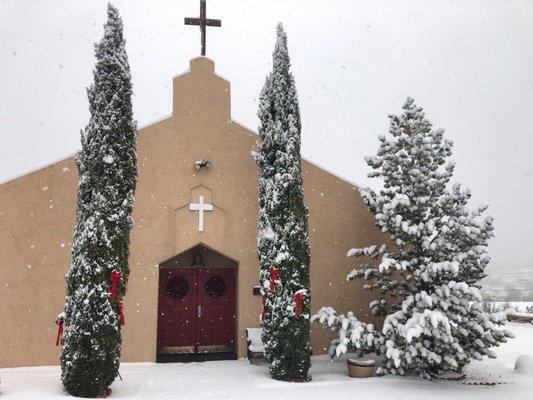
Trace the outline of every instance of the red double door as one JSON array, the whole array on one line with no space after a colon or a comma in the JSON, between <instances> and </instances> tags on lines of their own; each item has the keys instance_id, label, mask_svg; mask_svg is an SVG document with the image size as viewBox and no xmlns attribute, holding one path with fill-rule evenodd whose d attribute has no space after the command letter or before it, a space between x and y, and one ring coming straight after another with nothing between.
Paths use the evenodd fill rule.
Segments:
<instances>
[{"instance_id":1,"label":"red double door","mask_svg":"<svg viewBox=\"0 0 533 400\"><path fill-rule=\"evenodd\" d=\"M158 331L157 340L158 354L179 354L235 352L235 270L231 268L201 269L161 269L159 278L158 321Z\"/></svg>"}]
</instances>

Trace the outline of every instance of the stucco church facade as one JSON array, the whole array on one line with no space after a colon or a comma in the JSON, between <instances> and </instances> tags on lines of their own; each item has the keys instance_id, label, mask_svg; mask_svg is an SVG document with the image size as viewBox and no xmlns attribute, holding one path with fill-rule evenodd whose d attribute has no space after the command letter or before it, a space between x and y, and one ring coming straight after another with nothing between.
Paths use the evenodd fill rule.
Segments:
<instances>
[{"instance_id":1,"label":"stucco church facade","mask_svg":"<svg viewBox=\"0 0 533 400\"><path fill-rule=\"evenodd\" d=\"M232 120L230 109L230 83L214 73L214 62L201 56L190 61L190 71L173 79L173 111L171 117L138 130L138 159L139 175L133 216L135 221L131 239L131 273L126 296L122 361L156 361L173 354L226 353L239 357L246 355L245 328L258 327L262 300L254 288L258 283L257 233L258 195L258 169L251 155L258 139L258 135ZM0 367L58 364L59 350L55 345L55 317L64 309L65 277L70 263L78 178L74 156L53 164L0 185ZM368 306L370 293L362 290L361 282L346 283L344 278L351 266L345 251L355 246L363 246L379 242L380 233L354 185L305 160L302 165L306 203L309 209L309 231L311 251L312 312L327 304L339 310L352 310L371 321ZM326 352L332 336L318 326L313 326L311 336L314 355Z\"/></svg>"}]
</instances>

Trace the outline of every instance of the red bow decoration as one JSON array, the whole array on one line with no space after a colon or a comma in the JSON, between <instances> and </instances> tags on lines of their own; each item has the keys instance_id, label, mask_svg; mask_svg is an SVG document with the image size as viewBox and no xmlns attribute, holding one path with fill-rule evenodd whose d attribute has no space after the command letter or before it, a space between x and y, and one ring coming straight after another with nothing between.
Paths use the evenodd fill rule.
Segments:
<instances>
[{"instance_id":1,"label":"red bow decoration","mask_svg":"<svg viewBox=\"0 0 533 400\"><path fill-rule=\"evenodd\" d=\"M301 289L294 294L295 305L294 310L296 316L300 316L302 312L303 304L303 300L306 293L306 289Z\"/></svg>"},{"instance_id":2,"label":"red bow decoration","mask_svg":"<svg viewBox=\"0 0 533 400\"><path fill-rule=\"evenodd\" d=\"M115 300L117 295L117 285L118 283L121 279L122 275L120 271L114 270L111 273L110 277L111 281L111 300Z\"/></svg>"},{"instance_id":3,"label":"red bow decoration","mask_svg":"<svg viewBox=\"0 0 533 400\"><path fill-rule=\"evenodd\" d=\"M61 342L62 344L62 339L64 327L64 318L61 314L56 318L55 323L58 326L56 340L56 346L59 346Z\"/></svg>"},{"instance_id":4,"label":"red bow decoration","mask_svg":"<svg viewBox=\"0 0 533 400\"><path fill-rule=\"evenodd\" d=\"M270 292L275 292L275 287L280 278L280 270L277 268L273 266L270 266L269 268L270 280Z\"/></svg>"},{"instance_id":5,"label":"red bow decoration","mask_svg":"<svg viewBox=\"0 0 533 400\"><path fill-rule=\"evenodd\" d=\"M119 318L120 324L121 326L125 325L124 309L124 305L122 300L121 300L118 305L119 307Z\"/></svg>"}]
</instances>

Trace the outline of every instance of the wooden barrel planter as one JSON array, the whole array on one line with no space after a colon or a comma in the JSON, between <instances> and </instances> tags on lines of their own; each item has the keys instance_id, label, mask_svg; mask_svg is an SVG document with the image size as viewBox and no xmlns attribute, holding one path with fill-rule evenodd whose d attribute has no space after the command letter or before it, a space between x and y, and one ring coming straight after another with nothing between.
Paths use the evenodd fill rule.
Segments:
<instances>
[{"instance_id":1,"label":"wooden barrel planter","mask_svg":"<svg viewBox=\"0 0 533 400\"><path fill-rule=\"evenodd\" d=\"M355 378L365 378L373 376L376 364L375 360L370 359L366 359L348 358L347 363L348 373L350 377Z\"/></svg>"}]
</instances>

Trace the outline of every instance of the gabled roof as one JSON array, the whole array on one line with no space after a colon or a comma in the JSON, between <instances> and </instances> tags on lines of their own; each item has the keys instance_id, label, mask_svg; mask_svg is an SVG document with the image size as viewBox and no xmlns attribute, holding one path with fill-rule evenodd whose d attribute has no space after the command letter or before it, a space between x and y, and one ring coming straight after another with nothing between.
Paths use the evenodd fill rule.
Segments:
<instances>
[{"instance_id":1,"label":"gabled roof","mask_svg":"<svg viewBox=\"0 0 533 400\"><path fill-rule=\"evenodd\" d=\"M226 83L229 88L229 83L226 79L219 75L214 70L214 62L206 57L197 57L190 60L190 68L181 74L174 76L173 79L174 84L184 78L194 73L211 74L215 76ZM39 171L74 157L76 153L75 153L23 172L7 179L0 181L0 185L2 185ZM359 189L362 187L360 185L345 178L319 164L304 157L301 157L303 161L322 170L323 171L348 184ZM172 118L173 114L160 118L138 127L139 132L146 128L161 122ZM230 120L253 134L258 135L257 131L235 120L231 116L231 110L229 110ZM175 111L176 104L175 103L173 111Z\"/></svg>"}]
</instances>

